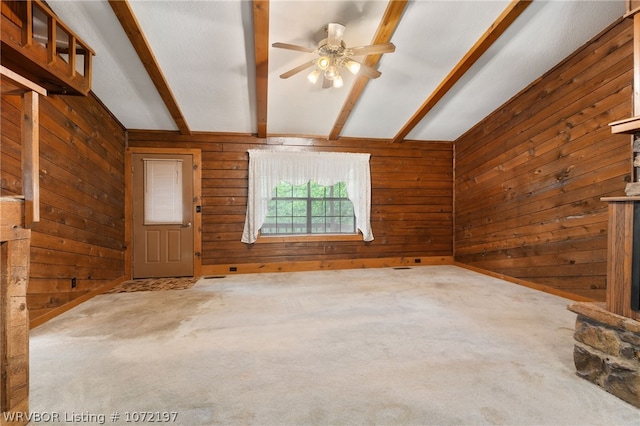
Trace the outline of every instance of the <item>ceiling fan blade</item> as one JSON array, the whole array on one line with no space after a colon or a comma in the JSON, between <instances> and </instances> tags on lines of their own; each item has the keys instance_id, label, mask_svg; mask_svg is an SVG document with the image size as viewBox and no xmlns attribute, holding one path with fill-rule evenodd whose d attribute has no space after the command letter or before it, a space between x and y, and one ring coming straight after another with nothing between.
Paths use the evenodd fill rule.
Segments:
<instances>
[{"instance_id":1,"label":"ceiling fan blade","mask_svg":"<svg viewBox=\"0 0 640 426\"><path fill-rule=\"evenodd\" d=\"M338 47L341 46L343 35L344 35L345 27L344 25L337 23L329 23L327 27L327 31L328 35L327 42L328 46L334 46Z\"/></svg>"},{"instance_id":2,"label":"ceiling fan blade","mask_svg":"<svg viewBox=\"0 0 640 426\"><path fill-rule=\"evenodd\" d=\"M285 79L286 79L302 71L311 67L316 63L315 59L310 61L296 67L280 75L280 78Z\"/></svg>"},{"instance_id":3,"label":"ceiling fan blade","mask_svg":"<svg viewBox=\"0 0 640 426\"><path fill-rule=\"evenodd\" d=\"M272 47L286 49L291 50L300 51L308 53L312 53L315 52L315 49L309 48L302 46L285 43L277 42L272 44Z\"/></svg>"},{"instance_id":4,"label":"ceiling fan blade","mask_svg":"<svg viewBox=\"0 0 640 426\"><path fill-rule=\"evenodd\" d=\"M351 48L352 55L357 56L375 54L390 53L395 51L395 45L392 43L385 43L381 44L378 44Z\"/></svg>"},{"instance_id":5,"label":"ceiling fan blade","mask_svg":"<svg viewBox=\"0 0 640 426\"><path fill-rule=\"evenodd\" d=\"M333 81L328 79L327 78L323 76L323 83L322 88L324 89L333 87Z\"/></svg>"},{"instance_id":6,"label":"ceiling fan blade","mask_svg":"<svg viewBox=\"0 0 640 426\"><path fill-rule=\"evenodd\" d=\"M381 72L371 67L361 63L352 59L351 60L359 64L360 66L358 73L368 77L372 79L375 79L381 76Z\"/></svg>"}]
</instances>

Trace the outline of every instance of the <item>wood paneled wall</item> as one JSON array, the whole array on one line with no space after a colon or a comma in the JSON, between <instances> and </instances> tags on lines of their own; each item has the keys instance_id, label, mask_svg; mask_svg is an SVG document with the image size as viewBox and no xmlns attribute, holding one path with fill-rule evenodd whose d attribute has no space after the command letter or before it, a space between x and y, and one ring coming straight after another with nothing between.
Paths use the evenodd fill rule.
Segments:
<instances>
[{"instance_id":1,"label":"wood paneled wall","mask_svg":"<svg viewBox=\"0 0 640 426\"><path fill-rule=\"evenodd\" d=\"M40 99L40 177L41 221L32 228L31 253L31 270L27 297L31 320L49 311L102 286L124 275L124 165L125 131L93 96L81 97L55 95ZM1 107L2 142L1 195L20 195L22 191L20 164L20 96L2 96ZM76 287L71 287L75 277Z\"/></svg>"},{"instance_id":2,"label":"wood paneled wall","mask_svg":"<svg viewBox=\"0 0 640 426\"><path fill-rule=\"evenodd\" d=\"M204 272L207 265L267 264L288 264L314 261L320 267L329 267L332 261L352 259L399 258L416 258L430 256L452 256L452 240L453 152L451 143L436 142L424 143L410 142L392 145L388 142L357 139L343 139L336 142L310 138L274 138L260 139L250 136L202 134L183 136L167 132L145 132L129 131L129 147L168 147L197 148L202 150L202 185L203 207L202 228L203 242L202 263ZM372 180L372 227L375 240L369 243L359 241L324 241L273 243L248 245L240 242L246 213L248 164L247 149L262 149L349 152L371 153L370 165Z\"/></svg>"},{"instance_id":3,"label":"wood paneled wall","mask_svg":"<svg viewBox=\"0 0 640 426\"><path fill-rule=\"evenodd\" d=\"M631 142L629 136L611 134L608 123L632 116L632 20L624 20L611 27L531 85L455 142L455 259L459 262L604 301L606 284L607 207L600 197L624 195L625 184L631 179Z\"/></svg>"}]
</instances>

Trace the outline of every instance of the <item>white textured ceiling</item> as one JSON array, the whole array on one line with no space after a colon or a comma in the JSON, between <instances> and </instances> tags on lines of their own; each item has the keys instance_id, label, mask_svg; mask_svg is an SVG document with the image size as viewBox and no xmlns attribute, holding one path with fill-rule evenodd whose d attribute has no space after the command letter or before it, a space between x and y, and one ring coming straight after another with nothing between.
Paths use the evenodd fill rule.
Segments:
<instances>
[{"instance_id":1,"label":"white textured ceiling","mask_svg":"<svg viewBox=\"0 0 640 426\"><path fill-rule=\"evenodd\" d=\"M253 3L247 0L153 1L131 0L130 4L191 131L235 133L257 133L257 121L253 21ZM426 140L454 140L625 13L625 0L588 1L584 0L545 1L535 0L513 24L409 134L407 139ZM506 0L445 1L415 0L410 1L391 40L396 46L396 52L383 55L378 67L383 76L369 82L344 127L341 137L393 138L438 85L510 3ZM93 65L93 91L127 129L178 130L176 125L107 1L48 0L48 4L60 18L96 52ZM313 54L269 48L267 133L271 135L312 136L326 137L330 133L355 78L344 72L345 84L342 88L323 89L308 82L304 72L283 81L278 75L313 58ZM269 43L280 41L314 48L323 36L323 28L329 21L346 24L344 41L350 47L370 44L387 6L387 1L343 1L271 0L269 8Z\"/></svg>"}]
</instances>

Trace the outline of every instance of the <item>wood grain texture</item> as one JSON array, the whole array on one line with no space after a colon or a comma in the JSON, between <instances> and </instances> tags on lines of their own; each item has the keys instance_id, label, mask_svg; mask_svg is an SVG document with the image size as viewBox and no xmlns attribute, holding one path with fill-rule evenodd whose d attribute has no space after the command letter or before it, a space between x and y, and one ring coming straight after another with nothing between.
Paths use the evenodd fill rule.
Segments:
<instances>
[{"instance_id":1,"label":"wood grain texture","mask_svg":"<svg viewBox=\"0 0 640 426\"><path fill-rule=\"evenodd\" d=\"M633 17L634 27L634 85L633 83L634 91L633 95L634 103L634 111L633 109L634 116L640 116L640 14L635 13Z\"/></svg>"},{"instance_id":2,"label":"wood grain texture","mask_svg":"<svg viewBox=\"0 0 640 426\"><path fill-rule=\"evenodd\" d=\"M145 68L171 115L178 129L184 134L190 134L190 129L182 112L165 77L145 36L127 0L110 0L109 3Z\"/></svg>"},{"instance_id":3,"label":"wood grain texture","mask_svg":"<svg viewBox=\"0 0 640 426\"><path fill-rule=\"evenodd\" d=\"M29 290L27 296L32 320L103 286L124 274L124 163L125 131L93 96L81 97L55 95L40 98L40 144L38 176L40 181L40 222L33 227L30 255L31 261ZM20 97L2 95L2 164L0 193L8 197L23 194L21 171ZM71 287L71 278L76 278L76 288Z\"/></svg>"},{"instance_id":4,"label":"wood grain texture","mask_svg":"<svg viewBox=\"0 0 640 426\"><path fill-rule=\"evenodd\" d=\"M615 314L634 319L640 319L640 313L631 309L632 260L632 252L634 241L633 233L634 201L609 201L609 229L608 240L607 285L606 309Z\"/></svg>"},{"instance_id":5,"label":"wood grain texture","mask_svg":"<svg viewBox=\"0 0 640 426\"><path fill-rule=\"evenodd\" d=\"M633 51L633 31L630 20L621 20L606 30L489 116L455 142L455 224L455 259L459 262L595 300L604 301L606 291L608 206L600 199L606 196L623 195L626 183L631 179L631 146L628 135L611 135L608 123L628 117L632 109Z\"/></svg>"},{"instance_id":6,"label":"wood grain texture","mask_svg":"<svg viewBox=\"0 0 640 426\"><path fill-rule=\"evenodd\" d=\"M57 17L49 8L45 2L37 0L27 1L3 1L1 8L1 22L0 27L2 46L2 64L8 68L15 70L20 70L21 75L45 88L52 93L72 93L78 95L87 95L91 88L92 62L93 50L62 22ZM70 44L79 48L65 51L69 59L61 59L60 52L55 50L56 43L46 43L49 48L40 43L33 43L33 23L31 19L33 9L38 9L49 19L48 30L49 40L54 40L56 36L56 31L61 30L69 37ZM81 51L84 59L84 73L77 73L75 68L76 54Z\"/></svg>"},{"instance_id":7,"label":"wood grain texture","mask_svg":"<svg viewBox=\"0 0 640 426\"><path fill-rule=\"evenodd\" d=\"M254 40L256 68L256 99L257 133L258 137L262 138L266 137L267 131L268 89L268 70L269 48L269 0L253 0L253 7Z\"/></svg>"},{"instance_id":8,"label":"wood grain texture","mask_svg":"<svg viewBox=\"0 0 640 426\"><path fill-rule=\"evenodd\" d=\"M204 272L215 265L246 264L279 264L291 262L329 262L347 259L410 258L452 255L452 234L453 155L451 143L432 142L408 143L391 147L388 140L342 139L335 141L306 138L260 138L238 135L196 134L191 138L173 133L129 131L129 147L156 147L197 148L202 150L202 263ZM246 214L248 163L248 150L261 148L276 150L357 152L371 153L372 199L371 221L375 240L369 243L361 241L303 241L248 245L240 242Z\"/></svg>"},{"instance_id":9,"label":"wood grain texture","mask_svg":"<svg viewBox=\"0 0 640 426\"><path fill-rule=\"evenodd\" d=\"M22 168L23 190L25 198L25 226L30 228L40 220L39 176L39 96L38 92L32 91L26 91L22 96L22 110L23 116L21 134L22 132Z\"/></svg>"},{"instance_id":10,"label":"wood grain texture","mask_svg":"<svg viewBox=\"0 0 640 426\"><path fill-rule=\"evenodd\" d=\"M509 27L522 13L531 3L532 0L513 0L456 65L424 102L408 121L393 138L394 143L403 141L404 139L413 129L436 105L463 76L473 65L493 44Z\"/></svg>"},{"instance_id":11,"label":"wood grain texture","mask_svg":"<svg viewBox=\"0 0 640 426\"><path fill-rule=\"evenodd\" d=\"M401 0L390 0L376 32L370 44L381 44L389 42L399 23L409 1ZM352 111L362 94L369 81L368 77L362 75L358 75L353 84L350 92L345 101L328 137L331 140L336 140L342 131ZM368 55L365 59L364 65L371 67L375 69L382 56L380 53L375 55Z\"/></svg>"},{"instance_id":12,"label":"wood grain texture","mask_svg":"<svg viewBox=\"0 0 640 426\"><path fill-rule=\"evenodd\" d=\"M22 219L16 223L16 217L24 213L23 201L9 200L0 200L0 210L3 214L0 218L0 229L11 227L11 232L2 232L0 243L0 412L14 411L24 407L28 409L29 375L29 352L28 329L29 314L26 300L29 272L29 253L31 230L24 229Z\"/></svg>"}]
</instances>

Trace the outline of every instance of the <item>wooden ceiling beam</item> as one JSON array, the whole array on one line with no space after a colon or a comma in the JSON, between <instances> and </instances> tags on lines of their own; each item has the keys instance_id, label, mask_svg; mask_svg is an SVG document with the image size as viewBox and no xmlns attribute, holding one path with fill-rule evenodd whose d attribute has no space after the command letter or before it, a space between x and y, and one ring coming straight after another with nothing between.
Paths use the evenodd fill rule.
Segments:
<instances>
[{"instance_id":1,"label":"wooden ceiling beam","mask_svg":"<svg viewBox=\"0 0 640 426\"><path fill-rule=\"evenodd\" d=\"M387 6L385 13L375 34L371 44L380 44L389 42L400 21L408 2L407 0L390 0ZM328 137L329 140L336 140L339 136L351 113L369 81L368 77L362 75L358 75L346 99L340 112ZM367 56L364 62L365 65L375 68L381 58L381 54Z\"/></svg>"},{"instance_id":2,"label":"wooden ceiling beam","mask_svg":"<svg viewBox=\"0 0 640 426\"><path fill-rule=\"evenodd\" d=\"M404 139L425 116L446 94L472 66L493 44L521 14L527 7L531 4L532 0L513 0L505 9L501 14L451 71L403 127L395 136L392 140L394 143L403 141Z\"/></svg>"},{"instance_id":3,"label":"wooden ceiling beam","mask_svg":"<svg viewBox=\"0 0 640 426\"><path fill-rule=\"evenodd\" d=\"M253 0L253 7L254 42L255 50L256 76L256 94L257 136L260 138L265 138L267 134L268 82L269 33L269 0Z\"/></svg>"},{"instance_id":4,"label":"wooden ceiling beam","mask_svg":"<svg viewBox=\"0 0 640 426\"><path fill-rule=\"evenodd\" d=\"M165 78L149 44L132 10L128 0L109 0L110 5L133 46L172 117L181 134L189 135L191 132L174 96Z\"/></svg>"}]
</instances>

